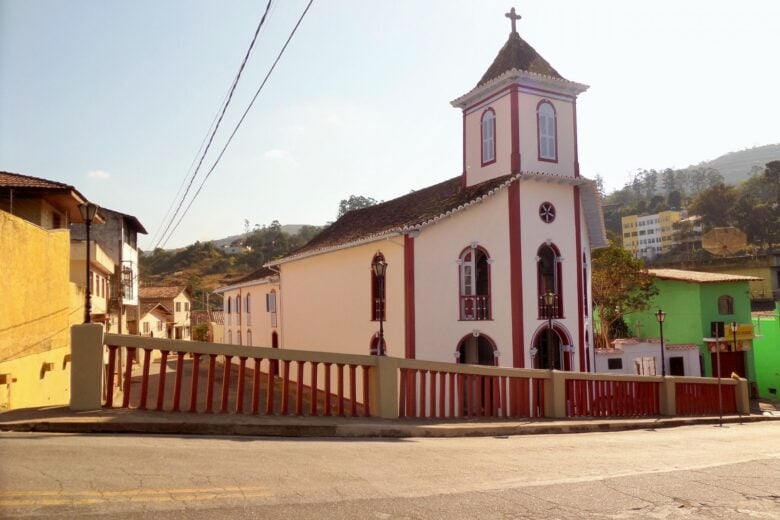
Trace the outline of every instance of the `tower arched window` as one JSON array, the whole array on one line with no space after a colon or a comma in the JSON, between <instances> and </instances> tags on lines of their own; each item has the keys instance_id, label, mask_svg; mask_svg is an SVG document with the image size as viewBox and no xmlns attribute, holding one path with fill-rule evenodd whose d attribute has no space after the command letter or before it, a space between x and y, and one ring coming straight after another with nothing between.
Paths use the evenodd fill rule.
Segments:
<instances>
[{"instance_id":1,"label":"tower arched window","mask_svg":"<svg viewBox=\"0 0 780 520\"><path fill-rule=\"evenodd\" d=\"M483 166L495 162L496 158L496 118L494 110L492 108L488 108L482 115L481 124L481 141L482 145L481 162Z\"/></svg>"},{"instance_id":2,"label":"tower arched window","mask_svg":"<svg viewBox=\"0 0 780 520\"><path fill-rule=\"evenodd\" d=\"M538 156L539 160L546 161L557 162L557 121L555 108L550 102L545 100L540 102L537 107L537 116Z\"/></svg>"},{"instance_id":3,"label":"tower arched window","mask_svg":"<svg viewBox=\"0 0 780 520\"><path fill-rule=\"evenodd\" d=\"M491 320L490 276L490 257L486 250L473 243L471 246L463 250L459 258L460 296L460 320Z\"/></svg>"},{"instance_id":4,"label":"tower arched window","mask_svg":"<svg viewBox=\"0 0 780 520\"><path fill-rule=\"evenodd\" d=\"M560 253L557 247L553 243L542 244L537 253L537 268L539 316L540 319L548 319L551 313L553 318L563 318L562 266ZM545 295L549 292L554 294L552 305L548 305L545 299Z\"/></svg>"},{"instance_id":5,"label":"tower arched window","mask_svg":"<svg viewBox=\"0 0 780 520\"><path fill-rule=\"evenodd\" d=\"M373 256L370 272L371 270L371 321L378 321L382 318L382 320L386 320L386 275L380 279L375 273L374 265L380 261L384 262L385 260L382 253L377 253Z\"/></svg>"}]
</instances>

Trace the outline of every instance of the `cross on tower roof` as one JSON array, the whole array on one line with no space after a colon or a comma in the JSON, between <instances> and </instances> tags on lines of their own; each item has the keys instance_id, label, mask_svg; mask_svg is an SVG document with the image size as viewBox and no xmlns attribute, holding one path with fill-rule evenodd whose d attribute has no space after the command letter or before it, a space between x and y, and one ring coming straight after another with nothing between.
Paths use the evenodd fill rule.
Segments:
<instances>
[{"instance_id":1,"label":"cross on tower roof","mask_svg":"<svg viewBox=\"0 0 780 520\"><path fill-rule=\"evenodd\" d=\"M515 8L513 7L512 6L509 13L505 13L505 16L510 19L512 28L512 33L517 33L516 28L516 21L520 19L521 19L521 15L516 14Z\"/></svg>"}]
</instances>

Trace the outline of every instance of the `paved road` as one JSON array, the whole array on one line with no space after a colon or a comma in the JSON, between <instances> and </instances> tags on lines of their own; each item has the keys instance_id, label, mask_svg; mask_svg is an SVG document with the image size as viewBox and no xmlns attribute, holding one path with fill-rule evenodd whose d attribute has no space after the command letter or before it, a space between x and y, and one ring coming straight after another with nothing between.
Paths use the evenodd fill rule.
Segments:
<instances>
[{"instance_id":1,"label":"paved road","mask_svg":"<svg viewBox=\"0 0 780 520\"><path fill-rule=\"evenodd\" d=\"M292 440L288 439L17 434L0 434L0 517L44 516L65 518L89 515L136 518L461 518L780 518L780 423L757 423L724 427L696 426L653 431L491 438L375 440Z\"/></svg>"}]
</instances>

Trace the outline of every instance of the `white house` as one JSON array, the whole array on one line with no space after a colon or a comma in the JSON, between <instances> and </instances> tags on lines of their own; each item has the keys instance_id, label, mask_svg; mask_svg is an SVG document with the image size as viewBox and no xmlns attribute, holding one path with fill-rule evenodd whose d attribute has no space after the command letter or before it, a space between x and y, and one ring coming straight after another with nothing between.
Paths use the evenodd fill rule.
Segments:
<instances>
[{"instance_id":1,"label":"white house","mask_svg":"<svg viewBox=\"0 0 780 520\"><path fill-rule=\"evenodd\" d=\"M576 98L588 87L565 79L516 32L514 15L510 36L476 86L451 103L462 111L462 171L458 176L374 206L348 212L295 253L266 265L279 272L276 329L281 347L364 354L374 351L381 318L389 356L506 366L589 370L591 344L590 251L607 244L599 198L594 183L579 175ZM387 274L383 281L373 274L372 264L387 263ZM546 293L552 293L552 305L545 304Z\"/></svg>"},{"instance_id":2,"label":"white house","mask_svg":"<svg viewBox=\"0 0 780 520\"><path fill-rule=\"evenodd\" d=\"M661 346L660 339L644 339L630 338L614 340L614 348L602 349L596 349L596 372L647 375L661 375ZM671 344L665 343L663 361L666 367L666 375L699 377L702 375L699 348L697 344Z\"/></svg>"},{"instance_id":3,"label":"white house","mask_svg":"<svg viewBox=\"0 0 780 520\"><path fill-rule=\"evenodd\" d=\"M279 295L280 291L279 276L276 271L264 267L223 287L216 289L215 292L223 295L223 342L241 345L256 346L279 347L280 318L279 313Z\"/></svg>"}]
</instances>

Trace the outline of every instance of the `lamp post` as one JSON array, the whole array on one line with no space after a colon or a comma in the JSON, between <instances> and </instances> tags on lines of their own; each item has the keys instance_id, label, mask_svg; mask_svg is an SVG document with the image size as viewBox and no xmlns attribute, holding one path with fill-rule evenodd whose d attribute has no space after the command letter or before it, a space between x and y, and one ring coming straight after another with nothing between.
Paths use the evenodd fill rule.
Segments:
<instances>
[{"instance_id":1,"label":"lamp post","mask_svg":"<svg viewBox=\"0 0 780 520\"><path fill-rule=\"evenodd\" d=\"M667 314L659 308L655 315L657 320L659 324L660 331L661 351L662 376L665 377L665 352L663 330L663 323Z\"/></svg>"},{"instance_id":2,"label":"lamp post","mask_svg":"<svg viewBox=\"0 0 780 520\"><path fill-rule=\"evenodd\" d=\"M376 276L379 287L379 319L380 323L379 336L379 342L377 350L377 355L385 355L385 346L383 324L385 311L384 306L385 279L387 267L387 263L381 258L372 264L372 268L375 276Z\"/></svg>"},{"instance_id":3,"label":"lamp post","mask_svg":"<svg viewBox=\"0 0 780 520\"><path fill-rule=\"evenodd\" d=\"M86 284L85 299L85 312L84 323L91 323L91 281L90 258L90 227L97 213L98 206L90 202L79 204L79 210L86 226L86 276L85 280Z\"/></svg>"},{"instance_id":4,"label":"lamp post","mask_svg":"<svg viewBox=\"0 0 780 520\"><path fill-rule=\"evenodd\" d=\"M548 318L547 341L548 362L551 368L555 368L553 364L552 333L552 324L553 312L552 312L556 294L551 291L547 291L543 296L544 301Z\"/></svg>"}]
</instances>

